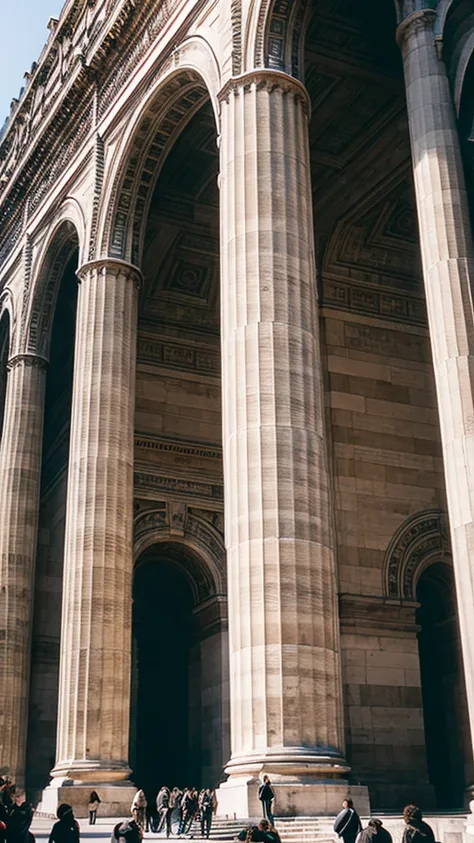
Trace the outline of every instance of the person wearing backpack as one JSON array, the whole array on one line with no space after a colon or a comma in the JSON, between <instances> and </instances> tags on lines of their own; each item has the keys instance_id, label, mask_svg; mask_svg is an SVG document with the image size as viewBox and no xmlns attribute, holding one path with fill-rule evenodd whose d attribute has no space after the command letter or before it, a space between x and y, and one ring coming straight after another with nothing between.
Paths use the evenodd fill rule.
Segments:
<instances>
[{"instance_id":1,"label":"person wearing backpack","mask_svg":"<svg viewBox=\"0 0 474 843\"><path fill-rule=\"evenodd\" d=\"M271 782L268 776L264 774L263 783L259 788L258 797L262 804L262 807L264 819L267 819L272 827L274 826L274 817L272 811L272 806L275 796L273 789L271 786Z\"/></svg>"}]
</instances>

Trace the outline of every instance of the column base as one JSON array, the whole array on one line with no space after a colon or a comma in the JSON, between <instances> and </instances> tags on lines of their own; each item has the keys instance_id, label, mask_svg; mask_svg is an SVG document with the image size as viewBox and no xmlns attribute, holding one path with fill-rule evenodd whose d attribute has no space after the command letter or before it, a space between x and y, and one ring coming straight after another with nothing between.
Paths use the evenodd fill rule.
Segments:
<instances>
[{"instance_id":1,"label":"column base","mask_svg":"<svg viewBox=\"0 0 474 843\"><path fill-rule=\"evenodd\" d=\"M93 784L84 782L74 782L69 779L53 778L49 785L42 792L41 801L37 807L37 812L41 814L55 817L58 806L62 803L67 803L71 805L77 818L88 818L88 808L89 798L92 790L96 790L100 796L101 802L98 813L99 817L122 818L131 817L131 805L137 789L130 781L122 781L115 784L108 782L102 784L95 780Z\"/></svg>"},{"instance_id":2,"label":"column base","mask_svg":"<svg viewBox=\"0 0 474 843\"><path fill-rule=\"evenodd\" d=\"M275 793L274 813L275 817L316 816L334 816L341 810L343 800L347 798L353 799L356 810L362 816L370 816L370 807L369 792L367 786L353 785L344 780L326 780L306 778L299 781L277 780L272 778L272 787ZM221 784L217 792L217 816L242 819L262 817L262 805L258 798L258 791L261 780L255 777L233 775L227 782Z\"/></svg>"}]
</instances>

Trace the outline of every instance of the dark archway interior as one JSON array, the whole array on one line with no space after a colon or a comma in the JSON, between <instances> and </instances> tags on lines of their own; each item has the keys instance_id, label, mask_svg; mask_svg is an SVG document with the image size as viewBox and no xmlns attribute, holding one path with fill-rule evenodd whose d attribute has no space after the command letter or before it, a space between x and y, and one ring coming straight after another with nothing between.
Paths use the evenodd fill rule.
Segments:
<instances>
[{"instance_id":1,"label":"dark archway interior","mask_svg":"<svg viewBox=\"0 0 474 843\"><path fill-rule=\"evenodd\" d=\"M134 577L133 589L134 689L132 693L132 757L134 781L145 790L149 803L154 803L157 792L163 783L171 787L176 785L199 784L199 759L191 750L189 713L191 701L190 675L192 670L194 631L192 610L194 603L190 582L183 568L186 563L186 554L183 549L176 561L176 551L167 552L166 546L158 546L138 564ZM200 690L194 686L194 694Z\"/></svg>"},{"instance_id":2,"label":"dark archway interior","mask_svg":"<svg viewBox=\"0 0 474 843\"><path fill-rule=\"evenodd\" d=\"M62 274L53 320L46 386L39 527L36 567L31 672L30 704L27 755L27 786L33 797L47 784L55 759L57 702L58 694L64 540L72 396L77 300L78 288L75 272L78 264L78 252L74 251Z\"/></svg>"},{"instance_id":3,"label":"dark archway interior","mask_svg":"<svg viewBox=\"0 0 474 843\"><path fill-rule=\"evenodd\" d=\"M465 736L468 732L467 708L454 586L453 570L448 564L440 562L432 565L423 572L417 586L417 599L420 604L417 614L417 622L421 628L418 634L427 758L429 778L435 792L437 810L462 810L464 806L464 790L466 786L466 757Z\"/></svg>"},{"instance_id":4,"label":"dark archway interior","mask_svg":"<svg viewBox=\"0 0 474 843\"><path fill-rule=\"evenodd\" d=\"M9 315L6 310L0 322L0 443L2 436L5 406L7 379L7 365L9 353L10 329L10 324Z\"/></svg>"},{"instance_id":5,"label":"dark archway interior","mask_svg":"<svg viewBox=\"0 0 474 843\"><path fill-rule=\"evenodd\" d=\"M474 234L474 53L469 63L464 80L459 119L460 132L467 187L470 207L471 223L472 230Z\"/></svg>"}]
</instances>

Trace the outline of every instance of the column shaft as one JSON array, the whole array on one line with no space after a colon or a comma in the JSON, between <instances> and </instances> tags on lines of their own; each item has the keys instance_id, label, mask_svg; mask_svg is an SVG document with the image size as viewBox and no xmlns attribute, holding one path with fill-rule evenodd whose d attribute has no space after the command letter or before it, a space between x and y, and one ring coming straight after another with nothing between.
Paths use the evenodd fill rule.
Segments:
<instances>
[{"instance_id":1,"label":"column shaft","mask_svg":"<svg viewBox=\"0 0 474 843\"><path fill-rule=\"evenodd\" d=\"M474 404L474 314L472 296L474 277L474 253L456 120L444 63L436 55L433 27L436 17L436 11L427 9L411 14L400 26L397 34L403 57L413 165L427 306L439 409L447 494L471 731L474 736Z\"/></svg>"},{"instance_id":2,"label":"column shaft","mask_svg":"<svg viewBox=\"0 0 474 843\"><path fill-rule=\"evenodd\" d=\"M0 454L0 750L1 765L8 768L9 774L17 783L24 783L25 769L32 619L34 587L34 571L36 551L40 486L46 367L46 360L31 355L20 355L9 361L4 420Z\"/></svg>"},{"instance_id":3,"label":"column shaft","mask_svg":"<svg viewBox=\"0 0 474 843\"><path fill-rule=\"evenodd\" d=\"M232 756L227 773L266 771L279 775L325 775L345 771L337 598L333 532L323 414L324 403L318 328L306 90L297 82L281 73L259 71L231 82L222 93L221 187L223 433L229 609Z\"/></svg>"},{"instance_id":4,"label":"column shaft","mask_svg":"<svg viewBox=\"0 0 474 843\"><path fill-rule=\"evenodd\" d=\"M74 780L109 782L128 778L129 696L130 692L133 487L133 435L134 423L138 270L123 262L103 260L84 266L78 273L80 280L78 306L66 523L57 759L53 775Z\"/></svg>"}]
</instances>

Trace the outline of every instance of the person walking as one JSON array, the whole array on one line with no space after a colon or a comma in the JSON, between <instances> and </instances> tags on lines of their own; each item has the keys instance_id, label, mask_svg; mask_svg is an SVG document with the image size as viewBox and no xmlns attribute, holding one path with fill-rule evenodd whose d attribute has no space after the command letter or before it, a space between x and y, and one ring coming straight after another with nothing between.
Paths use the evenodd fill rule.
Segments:
<instances>
[{"instance_id":1,"label":"person walking","mask_svg":"<svg viewBox=\"0 0 474 843\"><path fill-rule=\"evenodd\" d=\"M209 839L212 823L212 819L215 808L215 799L210 787L201 792L199 804L201 827L201 837Z\"/></svg>"},{"instance_id":2,"label":"person walking","mask_svg":"<svg viewBox=\"0 0 474 843\"><path fill-rule=\"evenodd\" d=\"M181 805L182 813L181 825L178 834L185 834L190 828L198 807L197 791L192 788L187 788L184 793Z\"/></svg>"},{"instance_id":3,"label":"person walking","mask_svg":"<svg viewBox=\"0 0 474 843\"><path fill-rule=\"evenodd\" d=\"M161 833L164 827L166 826L166 836L169 837L171 832L171 807L170 802L171 796L169 788L164 785L160 790L157 797L157 804L158 822L157 833Z\"/></svg>"},{"instance_id":4,"label":"person walking","mask_svg":"<svg viewBox=\"0 0 474 843\"><path fill-rule=\"evenodd\" d=\"M101 802L100 798L95 790L90 793L88 806L89 818L89 824L92 825L96 824L97 812L99 806Z\"/></svg>"},{"instance_id":5,"label":"person walking","mask_svg":"<svg viewBox=\"0 0 474 843\"><path fill-rule=\"evenodd\" d=\"M435 838L433 830L427 823L423 821L421 809L414 805L407 805L404 809L403 814L403 818L405 822L405 827L402 838L402 843L435 843Z\"/></svg>"},{"instance_id":6,"label":"person walking","mask_svg":"<svg viewBox=\"0 0 474 843\"><path fill-rule=\"evenodd\" d=\"M80 835L79 825L74 815L71 805L63 803L58 806L57 813L58 820L54 824L51 830L49 838L49 843L79 843Z\"/></svg>"},{"instance_id":7,"label":"person walking","mask_svg":"<svg viewBox=\"0 0 474 843\"><path fill-rule=\"evenodd\" d=\"M383 827L383 822L379 819L372 819L368 821L368 826L359 833L356 843L393 843L391 834Z\"/></svg>"},{"instance_id":8,"label":"person walking","mask_svg":"<svg viewBox=\"0 0 474 843\"><path fill-rule=\"evenodd\" d=\"M175 786L171 791L170 802L170 816L171 830L173 834L177 834L181 824L181 805L183 794L179 788Z\"/></svg>"},{"instance_id":9,"label":"person walking","mask_svg":"<svg viewBox=\"0 0 474 843\"><path fill-rule=\"evenodd\" d=\"M263 817L268 820L271 826L274 826L274 818L272 810L272 806L275 796L273 789L271 786L271 782L268 776L264 775L262 784L259 788L258 797L262 804Z\"/></svg>"},{"instance_id":10,"label":"person walking","mask_svg":"<svg viewBox=\"0 0 474 843\"><path fill-rule=\"evenodd\" d=\"M132 816L136 824L144 831L146 824L146 817L147 801L143 790L139 789L136 793L132 803L131 810Z\"/></svg>"},{"instance_id":11,"label":"person walking","mask_svg":"<svg viewBox=\"0 0 474 843\"><path fill-rule=\"evenodd\" d=\"M34 837L29 830L33 819L34 813L33 807L26 799L25 791L20 788L15 788L13 803L8 813L7 826L7 839L8 843L30 843Z\"/></svg>"},{"instance_id":12,"label":"person walking","mask_svg":"<svg viewBox=\"0 0 474 843\"><path fill-rule=\"evenodd\" d=\"M342 805L342 810L336 818L334 825L334 832L346 843L355 843L356 839L362 828L360 818L354 808L352 799L345 799Z\"/></svg>"}]
</instances>

